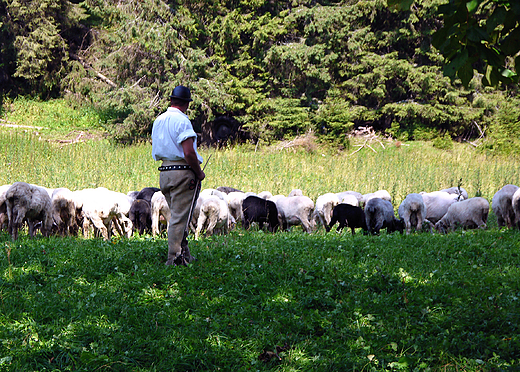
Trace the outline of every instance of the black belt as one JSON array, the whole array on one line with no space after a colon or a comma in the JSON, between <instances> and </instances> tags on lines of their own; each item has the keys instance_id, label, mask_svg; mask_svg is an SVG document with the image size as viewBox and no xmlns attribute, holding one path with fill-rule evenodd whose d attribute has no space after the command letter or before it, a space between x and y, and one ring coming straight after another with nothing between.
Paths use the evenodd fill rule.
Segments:
<instances>
[{"instance_id":1,"label":"black belt","mask_svg":"<svg viewBox=\"0 0 520 372\"><path fill-rule=\"evenodd\" d=\"M192 169L190 165L169 165L167 166L162 166L158 167L159 172L160 171L179 170L190 170Z\"/></svg>"}]
</instances>

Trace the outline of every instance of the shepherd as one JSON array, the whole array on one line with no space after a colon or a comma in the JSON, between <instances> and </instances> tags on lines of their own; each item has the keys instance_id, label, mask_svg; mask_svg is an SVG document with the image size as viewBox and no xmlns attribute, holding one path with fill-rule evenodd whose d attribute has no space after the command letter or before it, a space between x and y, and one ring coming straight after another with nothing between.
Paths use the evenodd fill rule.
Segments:
<instances>
[{"instance_id":1,"label":"shepherd","mask_svg":"<svg viewBox=\"0 0 520 372\"><path fill-rule=\"evenodd\" d=\"M165 197L171 213L168 230L168 254L166 265L186 265L195 259L189 252L186 228L191 211L200 191L201 181L205 178L205 174L200 165L203 161L202 157L197 151L197 136L189 119L186 112L192 99L190 89L181 85L175 87L170 97L170 106L167 111L158 116L154 122L152 129L152 158L157 161L162 161L162 165L158 169L160 173L159 179L160 189Z\"/></svg>"}]
</instances>

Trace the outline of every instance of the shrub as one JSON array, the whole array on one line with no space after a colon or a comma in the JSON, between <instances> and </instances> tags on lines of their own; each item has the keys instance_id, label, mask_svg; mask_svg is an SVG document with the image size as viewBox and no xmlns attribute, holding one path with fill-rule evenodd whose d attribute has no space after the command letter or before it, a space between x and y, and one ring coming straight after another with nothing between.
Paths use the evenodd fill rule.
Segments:
<instances>
[{"instance_id":1,"label":"shrub","mask_svg":"<svg viewBox=\"0 0 520 372\"><path fill-rule=\"evenodd\" d=\"M439 136L434 139L433 142L433 146L436 148L444 150L448 150L453 148L453 144L451 136L447 133L446 132L443 136Z\"/></svg>"}]
</instances>

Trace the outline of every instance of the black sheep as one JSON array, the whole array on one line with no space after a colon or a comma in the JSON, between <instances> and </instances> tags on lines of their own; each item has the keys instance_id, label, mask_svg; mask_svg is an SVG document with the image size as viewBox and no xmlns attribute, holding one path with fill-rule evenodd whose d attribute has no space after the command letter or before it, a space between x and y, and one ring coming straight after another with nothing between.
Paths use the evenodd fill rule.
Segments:
<instances>
[{"instance_id":1,"label":"black sheep","mask_svg":"<svg viewBox=\"0 0 520 372\"><path fill-rule=\"evenodd\" d=\"M142 199L147 201L147 202L151 204L151 199L154 193L158 191L160 191L160 189L155 187L146 187L139 191L139 192L136 197L136 201L138 199Z\"/></svg>"},{"instance_id":2,"label":"black sheep","mask_svg":"<svg viewBox=\"0 0 520 372\"><path fill-rule=\"evenodd\" d=\"M353 206L349 204L339 204L334 207L331 220L328 226L325 226L327 232L329 232L336 222L340 222L337 231L339 232L345 227L349 227L353 235L355 234L355 228L362 228L365 232L367 229L365 215L363 209L357 206Z\"/></svg>"},{"instance_id":3,"label":"black sheep","mask_svg":"<svg viewBox=\"0 0 520 372\"><path fill-rule=\"evenodd\" d=\"M137 230L139 231L140 235L142 235L146 232L151 233L152 226L151 213L151 204L147 200L143 199L135 199L132 204L129 213L129 219L131 220L133 233Z\"/></svg>"},{"instance_id":4,"label":"black sheep","mask_svg":"<svg viewBox=\"0 0 520 372\"><path fill-rule=\"evenodd\" d=\"M264 222L268 224L268 230L271 232L275 232L280 225L278 218L278 213L276 205L274 202L255 196L248 196L243 200L242 207L243 214L242 225L244 229L248 230L252 222L257 222L262 230Z\"/></svg>"}]
</instances>

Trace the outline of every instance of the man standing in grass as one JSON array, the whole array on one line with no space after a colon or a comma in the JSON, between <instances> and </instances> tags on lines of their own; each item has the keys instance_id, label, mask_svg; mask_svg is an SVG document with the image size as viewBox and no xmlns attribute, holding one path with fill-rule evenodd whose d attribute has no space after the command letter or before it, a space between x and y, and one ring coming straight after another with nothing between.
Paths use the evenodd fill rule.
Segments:
<instances>
[{"instance_id":1,"label":"man standing in grass","mask_svg":"<svg viewBox=\"0 0 520 372\"><path fill-rule=\"evenodd\" d=\"M187 115L185 114L192 99L189 88L180 85L175 87L170 97L170 107L154 121L152 132L152 156L154 160L163 162L160 171L160 188L165 197L171 212L168 230L168 258L165 265L186 265L193 260L188 247L187 236L188 219L192 205L194 206L200 190L200 183L206 176L200 166L204 159L197 153L197 136Z\"/></svg>"}]
</instances>

